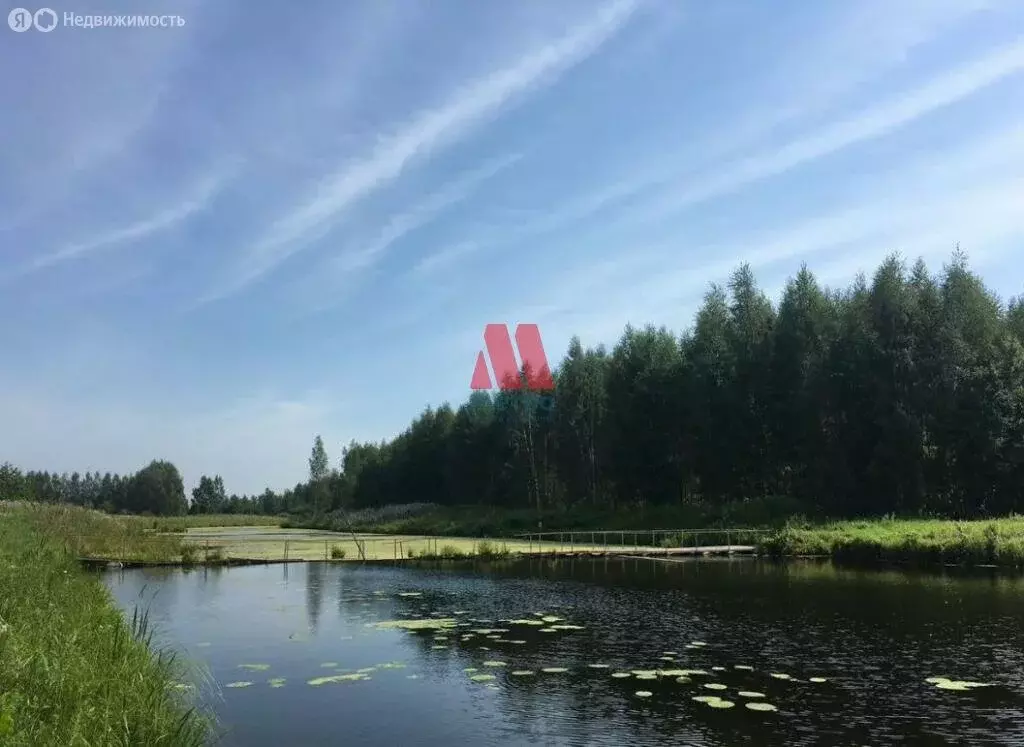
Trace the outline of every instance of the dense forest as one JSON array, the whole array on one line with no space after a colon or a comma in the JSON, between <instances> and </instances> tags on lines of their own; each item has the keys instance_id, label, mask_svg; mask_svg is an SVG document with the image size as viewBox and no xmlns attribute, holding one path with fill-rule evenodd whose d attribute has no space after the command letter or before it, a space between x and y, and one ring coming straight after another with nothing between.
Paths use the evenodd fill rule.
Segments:
<instances>
[{"instance_id":1,"label":"dense forest","mask_svg":"<svg viewBox=\"0 0 1024 747\"><path fill-rule=\"evenodd\" d=\"M584 348L576 338L555 373L555 391L474 392L461 407L427 408L393 441L351 444L344 448L338 468L331 469L323 442L318 436L309 459L310 479L283 493L227 497L221 478L204 477L193 491L190 511L204 512L322 513L337 509L417 502L536 509L621 509L640 504L714 503L783 496L830 515L926 514L961 518L1024 511L1024 297L1003 305L969 269L959 250L937 277L920 261L909 268L895 255L884 262L870 280L860 276L846 290L823 289L806 267L790 280L776 305L760 290L748 265L735 270L727 287L711 286L690 328L679 335L664 327L628 328L613 350ZM116 511L184 512L186 504L174 466L157 461L133 477L26 474L6 467L5 482L16 472L26 498L72 501Z\"/></svg>"}]
</instances>

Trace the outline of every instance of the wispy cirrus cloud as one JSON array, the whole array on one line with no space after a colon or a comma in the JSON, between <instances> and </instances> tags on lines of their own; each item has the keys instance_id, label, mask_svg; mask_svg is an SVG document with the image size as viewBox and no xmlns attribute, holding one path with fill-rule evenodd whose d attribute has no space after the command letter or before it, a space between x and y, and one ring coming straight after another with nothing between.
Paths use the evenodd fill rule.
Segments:
<instances>
[{"instance_id":1,"label":"wispy cirrus cloud","mask_svg":"<svg viewBox=\"0 0 1024 747\"><path fill-rule=\"evenodd\" d=\"M238 171L239 163L234 161L219 167L205 175L175 204L160 208L147 216L125 225L109 229L88 238L74 242L50 253L37 256L21 269L19 275L39 271L61 263L81 259L94 253L144 239L154 234L171 229L197 213L209 207L210 203Z\"/></svg>"},{"instance_id":2,"label":"wispy cirrus cloud","mask_svg":"<svg viewBox=\"0 0 1024 747\"><path fill-rule=\"evenodd\" d=\"M494 72L470 84L440 106L420 112L396 134L384 140L368 157L346 165L323 178L307 198L287 211L240 261L226 283L205 296L199 303L214 301L241 290L305 247L310 239L323 236L346 209L358 200L399 176L415 159L427 157L440 148L450 144L521 96L557 78L559 74L587 58L628 21L639 5L638 0L617 0L601 7L596 15L561 38L530 51L511 66Z\"/></svg>"}]
</instances>

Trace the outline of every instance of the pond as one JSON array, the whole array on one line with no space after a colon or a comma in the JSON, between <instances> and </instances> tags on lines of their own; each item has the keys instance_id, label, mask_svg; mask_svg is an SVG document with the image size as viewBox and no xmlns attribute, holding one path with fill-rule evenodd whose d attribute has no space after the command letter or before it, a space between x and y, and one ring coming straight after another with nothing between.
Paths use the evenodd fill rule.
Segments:
<instances>
[{"instance_id":1,"label":"pond","mask_svg":"<svg viewBox=\"0 0 1024 747\"><path fill-rule=\"evenodd\" d=\"M320 563L191 570L124 570L106 575L110 588L123 608L148 607L161 641L207 668L201 696L215 708L225 733L222 744L252 747L291 745L748 745L1024 744L1024 582L1018 578L839 570L827 564L795 563L780 565L745 559L673 562L615 559L527 561L459 568L388 567ZM417 630L373 623L416 619L433 621ZM954 690L936 677L987 684Z\"/></svg>"}]
</instances>

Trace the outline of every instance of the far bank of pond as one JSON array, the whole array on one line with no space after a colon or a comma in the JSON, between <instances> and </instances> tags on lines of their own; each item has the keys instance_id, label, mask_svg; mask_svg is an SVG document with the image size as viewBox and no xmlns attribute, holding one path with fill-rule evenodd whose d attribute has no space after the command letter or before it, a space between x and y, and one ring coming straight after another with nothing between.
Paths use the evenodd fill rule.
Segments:
<instances>
[{"instance_id":1,"label":"far bank of pond","mask_svg":"<svg viewBox=\"0 0 1024 747\"><path fill-rule=\"evenodd\" d=\"M981 572L944 574L840 570L828 563L776 563L738 559L666 561L578 558L559 560L520 559L493 563L448 564L443 568L314 563L228 568L122 570L104 576L125 610L147 604L163 642L208 668L213 681L194 683L201 702L213 706L225 731L225 745L345 744L490 745L864 745L900 741L911 744L1020 744L1024 736L1024 579Z\"/></svg>"}]
</instances>

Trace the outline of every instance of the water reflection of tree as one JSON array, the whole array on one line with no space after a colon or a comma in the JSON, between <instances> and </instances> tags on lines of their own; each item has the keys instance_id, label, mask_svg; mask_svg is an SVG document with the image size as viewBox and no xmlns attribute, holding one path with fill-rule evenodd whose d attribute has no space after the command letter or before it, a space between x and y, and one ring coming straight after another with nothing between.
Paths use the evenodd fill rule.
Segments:
<instances>
[{"instance_id":1,"label":"water reflection of tree","mask_svg":"<svg viewBox=\"0 0 1024 747\"><path fill-rule=\"evenodd\" d=\"M316 633L322 609L322 599L324 567L321 563L308 563L306 567L306 608L308 625L312 633Z\"/></svg>"}]
</instances>

